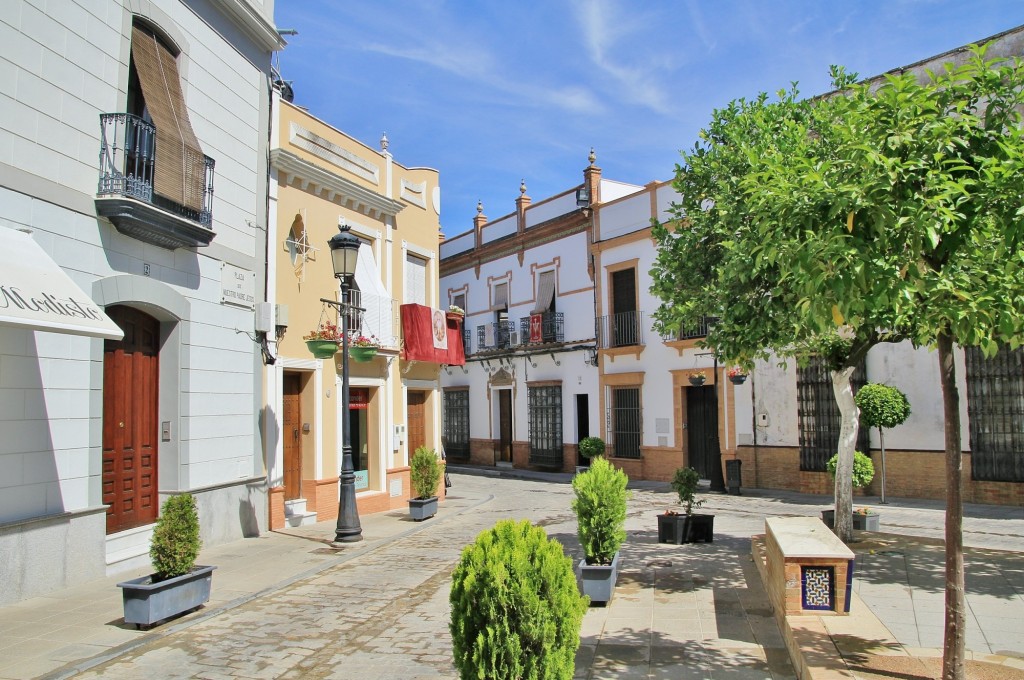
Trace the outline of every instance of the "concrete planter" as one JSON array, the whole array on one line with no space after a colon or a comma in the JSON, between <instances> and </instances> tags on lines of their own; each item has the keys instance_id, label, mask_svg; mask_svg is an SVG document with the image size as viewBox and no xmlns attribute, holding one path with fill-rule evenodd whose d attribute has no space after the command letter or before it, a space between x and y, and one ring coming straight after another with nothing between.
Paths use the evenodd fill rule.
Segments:
<instances>
[{"instance_id":1,"label":"concrete planter","mask_svg":"<svg viewBox=\"0 0 1024 680\"><path fill-rule=\"evenodd\" d=\"M852 516L854 530L880 531L880 516L878 513L866 514L854 512ZM827 510L821 512L821 519L830 529L834 527L834 510Z\"/></svg>"},{"instance_id":2,"label":"concrete planter","mask_svg":"<svg viewBox=\"0 0 1024 680\"><path fill-rule=\"evenodd\" d=\"M610 565L588 565L585 559L580 560L577 569L577 575L580 585L581 593L590 597L591 602L608 603L612 598L617 577L619 562L619 555L617 551Z\"/></svg>"},{"instance_id":3,"label":"concrete planter","mask_svg":"<svg viewBox=\"0 0 1024 680\"><path fill-rule=\"evenodd\" d=\"M714 515L700 514L693 514L689 516L683 514L675 515L660 514L658 518L658 542L663 543L683 544L694 542L713 542L713 529Z\"/></svg>"},{"instance_id":4,"label":"concrete planter","mask_svg":"<svg viewBox=\"0 0 1024 680\"><path fill-rule=\"evenodd\" d=\"M196 566L192 571L186 574L154 583L152 575L126 581L117 584L122 590L125 623L133 623L139 627L150 625L196 608L209 600L212 583L212 572L216 566Z\"/></svg>"},{"instance_id":5,"label":"concrete planter","mask_svg":"<svg viewBox=\"0 0 1024 680\"><path fill-rule=\"evenodd\" d=\"M426 499L409 499L409 509L411 518L416 521L421 521L436 515L438 504L438 497L433 496Z\"/></svg>"}]
</instances>

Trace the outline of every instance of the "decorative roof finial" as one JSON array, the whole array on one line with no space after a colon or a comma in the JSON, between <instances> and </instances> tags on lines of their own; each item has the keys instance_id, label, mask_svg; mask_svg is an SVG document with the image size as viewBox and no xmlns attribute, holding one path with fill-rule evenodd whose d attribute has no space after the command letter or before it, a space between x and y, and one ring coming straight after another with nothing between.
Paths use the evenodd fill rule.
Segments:
<instances>
[{"instance_id":1,"label":"decorative roof finial","mask_svg":"<svg viewBox=\"0 0 1024 680\"><path fill-rule=\"evenodd\" d=\"M588 156L588 161L589 159L590 166L593 166L596 160L596 156L595 151L593 147L591 147L590 152Z\"/></svg>"},{"instance_id":2,"label":"decorative roof finial","mask_svg":"<svg viewBox=\"0 0 1024 680\"><path fill-rule=\"evenodd\" d=\"M481 199L480 201L479 199L476 207L477 213L478 215L482 215L483 211L483 207Z\"/></svg>"},{"instance_id":3,"label":"decorative roof finial","mask_svg":"<svg viewBox=\"0 0 1024 680\"><path fill-rule=\"evenodd\" d=\"M381 136L380 142L381 150L386 152L389 146L389 142L386 133L382 133L382 138Z\"/></svg>"},{"instance_id":4,"label":"decorative roof finial","mask_svg":"<svg viewBox=\"0 0 1024 680\"><path fill-rule=\"evenodd\" d=\"M521 181L521 184L519 189L521 194L521 195L525 195L527 190L527 188L525 184L525 180L524 177Z\"/></svg>"}]
</instances>

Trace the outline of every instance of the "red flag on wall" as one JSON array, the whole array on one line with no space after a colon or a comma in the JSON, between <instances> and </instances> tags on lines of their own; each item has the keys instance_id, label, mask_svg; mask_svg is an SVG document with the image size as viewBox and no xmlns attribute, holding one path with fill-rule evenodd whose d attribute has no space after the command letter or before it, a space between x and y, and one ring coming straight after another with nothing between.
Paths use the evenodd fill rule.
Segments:
<instances>
[{"instance_id":1,"label":"red flag on wall","mask_svg":"<svg viewBox=\"0 0 1024 680\"><path fill-rule=\"evenodd\" d=\"M451 365L465 365L465 355L462 334L463 318L459 315L451 315L422 305L409 303L400 307L404 347L403 351L405 360L423 361ZM444 318L444 334L439 340L435 335L435 331L441 335L440 320L442 314ZM436 346L447 344L447 349ZM439 322L435 329L435 318Z\"/></svg>"}]
</instances>

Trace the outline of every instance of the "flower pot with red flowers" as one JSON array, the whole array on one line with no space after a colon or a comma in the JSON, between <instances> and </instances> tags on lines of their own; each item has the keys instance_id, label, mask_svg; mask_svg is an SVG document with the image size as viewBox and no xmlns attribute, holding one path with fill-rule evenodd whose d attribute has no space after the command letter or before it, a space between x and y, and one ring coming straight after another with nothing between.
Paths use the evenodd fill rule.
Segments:
<instances>
[{"instance_id":1,"label":"flower pot with red flowers","mask_svg":"<svg viewBox=\"0 0 1024 680\"><path fill-rule=\"evenodd\" d=\"M306 342L307 347L316 359L328 359L334 356L342 339L342 334L340 329L334 324L327 322L321 324L314 330L302 337Z\"/></svg>"},{"instance_id":2,"label":"flower pot with red flowers","mask_svg":"<svg viewBox=\"0 0 1024 680\"><path fill-rule=\"evenodd\" d=\"M730 367L727 372L727 377L733 384L738 385L742 384L746 381L748 374L746 370L737 366Z\"/></svg>"},{"instance_id":3,"label":"flower pot with red flowers","mask_svg":"<svg viewBox=\"0 0 1024 680\"><path fill-rule=\"evenodd\" d=\"M354 334L350 336L349 345L349 355L355 362L368 362L376 356L380 347L380 341L373 335L366 336Z\"/></svg>"}]
</instances>

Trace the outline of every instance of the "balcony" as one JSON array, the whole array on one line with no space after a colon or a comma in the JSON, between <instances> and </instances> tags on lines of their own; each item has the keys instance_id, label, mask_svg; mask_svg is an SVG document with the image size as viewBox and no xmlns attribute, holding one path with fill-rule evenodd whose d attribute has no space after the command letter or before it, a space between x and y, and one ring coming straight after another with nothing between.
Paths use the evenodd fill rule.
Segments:
<instances>
[{"instance_id":1,"label":"balcony","mask_svg":"<svg viewBox=\"0 0 1024 680\"><path fill-rule=\"evenodd\" d=\"M360 290L350 289L347 293L347 301L356 307L362 308L363 312L354 310L347 313L349 328L354 333L375 337L384 349L397 349L399 345L399 340L395 333L394 317L397 306L396 300Z\"/></svg>"},{"instance_id":2,"label":"balcony","mask_svg":"<svg viewBox=\"0 0 1024 680\"><path fill-rule=\"evenodd\" d=\"M512 349L520 344L519 334L515 331L515 325L513 321L500 321L477 326L477 347L480 352Z\"/></svg>"},{"instance_id":3,"label":"balcony","mask_svg":"<svg viewBox=\"0 0 1024 680\"><path fill-rule=\"evenodd\" d=\"M196 196L196 206L185 205L156 193L153 187L157 185L156 140L156 127L138 117L127 113L100 114L101 129L100 174L95 204L98 214L109 219L120 232L137 239L167 249L208 246L216 234L212 230L212 212L214 160L205 155L200 159L192 157L190 150L184 149L184 166L201 168L201 175L189 182L190 193Z\"/></svg>"},{"instance_id":4,"label":"balcony","mask_svg":"<svg viewBox=\"0 0 1024 680\"><path fill-rule=\"evenodd\" d=\"M597 345L599 349L612 349L626 347L637 347L643 345L642 328L642 311L628 311L600 317L596 321L596 327Z\"/></svg>"},{"instance_id":5,"label":"balcony","mask_svg":"<svg viewBox=\"0 0 1024 680\"><path fill-rule=\"evenodd\" d=\"M559 312L550 312L541 314L520 318L520 339L524 345L533 345L559 342L564 342L564 314ZM531 318L540 317L537 327L531 328Z\"/></svg>"}]
</instances>

